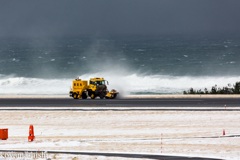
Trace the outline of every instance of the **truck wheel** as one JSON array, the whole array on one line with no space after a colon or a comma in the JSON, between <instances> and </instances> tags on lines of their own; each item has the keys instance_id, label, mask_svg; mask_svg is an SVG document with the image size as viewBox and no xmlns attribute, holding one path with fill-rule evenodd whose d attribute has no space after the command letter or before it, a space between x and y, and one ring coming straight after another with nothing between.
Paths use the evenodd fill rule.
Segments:
<instances>
[{"instance_id":1,"label":"truck wheel","mask_svg":"<svg viewBox=\"0 0 240 160\"><path fill-rule=\"evenodd\" d=\"M78 99L78 95L75 93L73 93L72 96L74 99Z\"/></svg>"},{"instance_id":2,"label":"truck wheel","mask_svg":"<svg viewBox=\"0 0 240 160\"><path fill-rule=\"evenodd\" d=\"M100 93L100 99L103 99L104 97L104 93Z\"/></svg>"},{"instance_id":3,"label":"truck wheel","mask_svg":"<svg viewBox=\"0 0 240 160\"><path fill-rule=\"evenodd\" d=\"M93 90L87 90L88 92L88 96L91 97L92 91Z\"/></svg>"},{"instance_id":4,"label":"truck wheel","mask_svg":"<svg viewBox=\"0 0 240 160\"><path fill-rule=\"evenodd\" d=\"M87 99L87 96L85 92L83 92L82 95L82 99Z\"/></svg>"},{"instance_id":5,"label":"truck wheel","mask_svg":"<svg viewBox=\"0 0 240 160\"><path fill-rule=\"evenodd\" d=\"M92 98L90 99L95 99L95 94L93 92L90 97Z\"/></svg>"},{"instance_id":6,"label":"truck wheel","mask_svg":"<svg viewBox=\"0 0 240 160\"><path fill-rule=\"evenodd\" d=\"M117 96L117 94L114 94L113 98L114 100Z\"/></svg>"}]
</instances>

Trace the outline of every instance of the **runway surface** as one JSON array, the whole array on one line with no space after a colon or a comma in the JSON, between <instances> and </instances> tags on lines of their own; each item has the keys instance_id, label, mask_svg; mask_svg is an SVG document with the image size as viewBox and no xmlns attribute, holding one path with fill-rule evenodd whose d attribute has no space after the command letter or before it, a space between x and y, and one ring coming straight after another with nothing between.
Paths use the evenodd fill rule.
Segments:
<instances>
[{"instance_id":1,"label":"runway surface","mask_svg":"<svg viewBox=\"0 0 240 160\"><path fill-rule=\"evenodd\" d=\"M0 107L224 107L225 105L228 107L240 107L240 98L144 98L140 99L140 98L133 99L128 98L124 99L92 99L77 99L77 100L70 98L43 98L29 99L23 98L15 99L0 99Z\"/></svg>"}]
</instances>

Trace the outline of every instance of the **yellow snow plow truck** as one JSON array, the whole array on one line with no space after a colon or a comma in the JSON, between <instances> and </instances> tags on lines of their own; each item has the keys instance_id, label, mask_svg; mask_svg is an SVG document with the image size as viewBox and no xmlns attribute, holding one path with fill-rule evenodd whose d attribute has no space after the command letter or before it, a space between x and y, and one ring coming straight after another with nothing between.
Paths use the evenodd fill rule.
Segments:
<instances>
[{"instance_id":1,"label":"yellow snow plow truck","mask_svg":"<svg viewBox=\"0 0 240 160\"><path fill-rule=\"evenodd\" d=\"M69 91L70 97L72 97L75 99L80 99L78 98L87 99L88 96L92 98L90 99L94 99L99 96L101 100L102 99L104 98L108 99L112 99L116 98L119 93L115 90L114 89L109 92L107 88L106 83L108 84L108 81L104 80L104 78L91 78L89 81L89 86L87 80L82 80L78 78L78 79L73 80L73 86L74 87L70 88L70 93Z\"/></svg>"}]
</instances>

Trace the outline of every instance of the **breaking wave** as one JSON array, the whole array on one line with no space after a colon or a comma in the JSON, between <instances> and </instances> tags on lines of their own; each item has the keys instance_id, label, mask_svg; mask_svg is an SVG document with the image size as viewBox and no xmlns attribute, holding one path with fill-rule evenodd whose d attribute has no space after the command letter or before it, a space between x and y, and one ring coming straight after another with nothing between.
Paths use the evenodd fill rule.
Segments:
<instances>
[{"instance_id":1,"label":"breaking wave","mask_svg":"<svg viewBox=\"0 0 240 160\"><path fill-rule=\"evenodd\" d=\"M116 73L99 73L97 74L85 74L78 77L83 80L89 80L89 78L98 77L99 75L109 81L108 89L115 89L119 91L122 95L133 94L182 94L184 90L188 90L191 86L195 89L204 89L205 87L209 89L216 84L220 87L227 86L228 83L233 84L240 80L240 77L208 77L210 76L202 77L180 76L152 75L144 75L136 74L124 75L120 75ZM0 75L0 93L3 95L9 94L32 95L30 94L39 95L52 94L61 95L68 94L72 81L75 77L71 79L44 79L36 78L16 77L13 75Z\"/></svg>"}]
</instances>

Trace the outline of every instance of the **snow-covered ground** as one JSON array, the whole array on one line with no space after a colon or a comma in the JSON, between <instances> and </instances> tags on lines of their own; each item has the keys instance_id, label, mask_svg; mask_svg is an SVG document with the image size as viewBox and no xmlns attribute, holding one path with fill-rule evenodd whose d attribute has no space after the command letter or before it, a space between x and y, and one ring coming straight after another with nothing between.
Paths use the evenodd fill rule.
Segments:
<instances>
[{"instance_id":1,"label":"snow-covered ground","mask_svg":"<svg viewBox=\"0 0 240 160\"><path fill-rule=\"evenodd\" d=\"M221 136L224 128L227 135L240 135L240 112L236 111L0 111L0 128L9 128L9 140L0 140L0 149L16 149L43 150L85 151L142 153L146 153L170 155L182 155L210 157L229 159L240 159L240 137L223 137L211 138L211 136ZM28 142L29 125L34 124L36 140L33 142ZM96 156L81 156L73 155L69 158L86 159ZM99 157L103 159L114 159L107 157ZM124 158L115 158L119 160Z\"/></svg>"}]
</instances>

